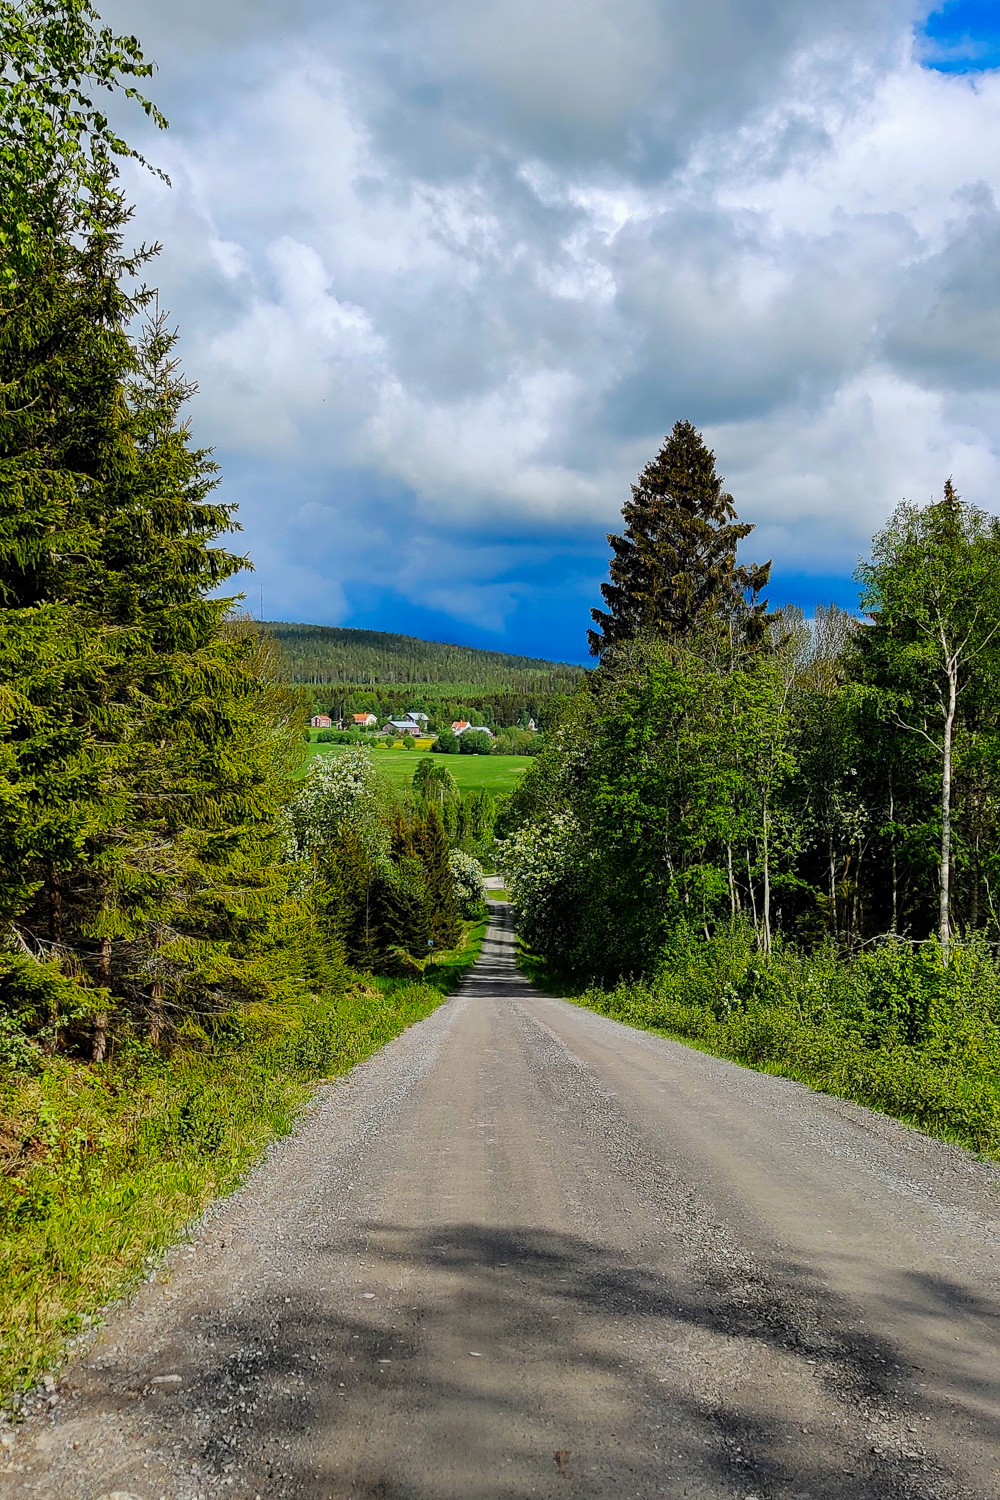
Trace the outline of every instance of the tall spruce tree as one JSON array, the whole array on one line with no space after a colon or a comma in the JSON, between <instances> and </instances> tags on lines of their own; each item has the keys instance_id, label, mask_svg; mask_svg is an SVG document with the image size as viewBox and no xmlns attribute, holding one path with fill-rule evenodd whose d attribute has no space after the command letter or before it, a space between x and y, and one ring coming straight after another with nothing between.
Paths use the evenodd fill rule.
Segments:
<instances>
[{"instance_id":1,"label":"tall spruce tree","mask_svg":"<svg viewBox=\"0 0 1000 1500\"><path fill-rule=\"evenodd\" d=\"M287 877L277 823L285 797L296 710L282 696L257 633L227 622L232 601L213 596L215 588L246 563L214 541L233 526L229 507L211 501L215 470L208 455L192 446L180 413L190 391L178 374L165 321L155 316L137 347L129 325L148 297L122 290L148 257L121 251L128 213L115 183L112 157L125 151L88 101L87 88L148 70L131 43L124 49L100 30L87 0L0 0L0 30L9 69L0 81L0 159L17 158L18 174L1 189L24 223L0 240L0 847L6 882L0 908L0 999L15 1008L62 1008L92 1021L94 1058L105 1054L113 1011L143 1028L154 1042L240 1004L271 1003L296 982L288 951ZM41 1016L54 1040L59 1017Z\"/></svg>"},{"instance_id":2,"label":"tall spruce tree","mask_svg":"<svg viewBox=\"0 0 1000 1500\"><path fill-rule=\"evenodd\" d=\"M715 473L715 458L691 423L679 420L655 459L644 468L622 512L626 524L623 536L608 534L611 547L610 581L600 587L607 608L591 610L597 629L587 632L592 655L601 656L607 649L646 633L682 640L714 616L738 644L755 644L766 633L766 603L758 597L769 581L770 564L743 566L737 563L737 546L755 527L737 521L733 497L723 490L723 480Z\"/></svg>"}]
</instances>

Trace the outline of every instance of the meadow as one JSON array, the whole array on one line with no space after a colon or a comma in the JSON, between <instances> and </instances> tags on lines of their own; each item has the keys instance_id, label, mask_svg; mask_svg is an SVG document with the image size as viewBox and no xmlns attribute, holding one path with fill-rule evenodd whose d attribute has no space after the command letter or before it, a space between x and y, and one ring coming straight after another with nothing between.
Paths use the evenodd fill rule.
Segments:
<instances>
[{"instance_id":1,"label":"meadow","mask_svg":"<svg viewBox=\"0 0 1000 1500\"><path fill-rule=\"evenodd\" d=\"M488 791L495 796L512 792L533 759L527 756L475 755L450 755L437 757L453 775L461 792ZM386 750L380 741L374 751L378 767L396 789L401 791L410 785L415 767L426 751ZM311 731L307 766L316 755L342 752L347 747L337 744L320 744L317 739L318 731Z\"/></svg>"}]
</instances>

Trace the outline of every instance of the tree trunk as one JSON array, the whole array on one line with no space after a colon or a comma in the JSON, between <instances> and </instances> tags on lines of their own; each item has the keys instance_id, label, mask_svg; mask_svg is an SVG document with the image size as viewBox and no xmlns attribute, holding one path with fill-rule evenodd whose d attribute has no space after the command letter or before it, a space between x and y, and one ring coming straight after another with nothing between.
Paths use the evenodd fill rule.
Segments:
<instances>
[{"instance_id":1,"label":"tree trunk","mask_svg":"<svg viewBox=\"0 0 1000 1500\"><path fill-rule=\"evenodd\" d=\"M945 964L948 960L950 933L951 790L952 786L952 741L957 699L957 662L951 656L947 663L949 697L944 726L941 802L942 820L939 880L940 884L939 923L939 937Z\"/></svg>"},{"instance_id":2,"label":"tree trunk","mask_svg":"<svg viewBox=\"0 0 1000 1500\"><path fill-rule=\"evenodd\" d=\"M763 951L769 956L771 951L771 897L770 874L769 825L767 801L765 797L763 805L762 850L763 859L762 864L763 888L762 915Z\"/></svg>"},{"instance_id":3,"label":"tree trunk","mask_svg":"<svg viewBox=\"0 0 1000 1500\"><path fill-rule=\"evenodd\" d=\"M760 939L760 933L756 900L756 896L753 883L753 879L749 848L746 849L746 860L748 875L748 885L752 911L753 923L758 943Z\"/></svg>"},{"instance_id":4,"label":"tree trunk","mask_svg":"<svg viewBox=\"0 0 1000 1500\"><path fill-rule=\"evenodd\" d=\"M894 796L890 782L890 821L893 825L891 836L892 910L892 922L891 931L894 936L898 935L898 876L896 838L894 824Z\"/></svg>"},{"instance_id":5,"label":"tree trunk","mask_svg":"<svg viewBox=\"0 0 1000 1500\"><path fill-rule=\"evenodd\" d=\"M92 1062L101 1064L105 1059L107 1049L108 1011L103 1009L95 1018L95 1028L92 1046ZM98 958L97 976L98 984L101 988L110 989L111 939L106 937L101 940Z\"/></svg>"},{"instance_id":6,"label":"tree trunk","mask_svg":"<svg viewBox=\"0 0 1000 1500\"><path fill-rule=\"evenodd\" d=\"M832 934L836 940L838 932L836 877L836 858L832 828L828 833L828 865L830 908L830 919Z\"/></svg>"},{"instance_id":7,"label":"tree trunk","mask_svg":"<svg viewBox=\"0 0 1000 1500\"><path fill-rule=\"evenodd\" d=\"M155 978L150 989L150 1011L148 1027L148 1040L151 1046L156 1047L160 1045L165 1027L165 1019L163 1007L164 985L162 979ZM153 951L154 955L159 951L162 941L162 930L155 927L153 938Z\"/></svg>"},{"instance_id":8,"label":"tree trunk","mask_svg":"<svg viewBox=\"0 0 1000 1500\"><path fill-rule=\"evenodd\" d=\"M737 895L733 869L732 846L728 841L726 845L727 863L727 871L731 908L731 918L734 923L738 909Z\"/></svg>"}]
</instances>

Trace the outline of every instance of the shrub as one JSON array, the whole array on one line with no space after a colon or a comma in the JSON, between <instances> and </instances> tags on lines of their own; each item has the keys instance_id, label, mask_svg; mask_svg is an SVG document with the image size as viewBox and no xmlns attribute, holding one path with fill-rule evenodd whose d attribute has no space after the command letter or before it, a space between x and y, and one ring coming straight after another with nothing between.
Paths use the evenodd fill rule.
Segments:
<instances>
[{"instance_id":1,"label":"shrub","mask_svg":"<svg viewBox=\"0 0 1000 1500\"><path fill-rule=\"evenodd\" d=\"M485 892L482 866L475 858L458 849L453 849L449 855L449 867L453 878L460 915L467 920L473 920L481 916L485 910Z\"/></svg>"}]
</instances>

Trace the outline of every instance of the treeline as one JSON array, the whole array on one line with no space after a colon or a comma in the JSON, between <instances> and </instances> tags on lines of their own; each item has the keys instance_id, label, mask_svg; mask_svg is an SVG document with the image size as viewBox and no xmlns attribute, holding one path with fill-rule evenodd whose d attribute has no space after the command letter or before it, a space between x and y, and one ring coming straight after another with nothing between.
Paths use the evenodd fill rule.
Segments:
<instances>
[{"instance_id":1,"label":"treeline","mask_svg":"<svg viewBox=\"0 0 1000 1500\"><path fill-rule=\"evenodd\" d=\"M275 1132L287 1128L317 1078L345 1070L437 1005L476 951L472 922L482 908L482 878L472 854L448 843L473 845L475 818L419 799L404 809L378 787L366 753L347 752L340 773L357 783L351 796L330 784L328 762L300 781L308 711L272 640L239 615L226 585L249 562L233 547L234 509L218 498L215 462L192 442L184 413L193 389L179 370L171 324L142 280L153 252L125 248L129 217L116 169L129 149L108 123L108 94L127 95L165 124L137 90L151 71L134 40L105 30L88 0L0 0L0 1264L0 1404L57 1356L62 1341L122 1291L217 1191L228 1191Z\"/></svg>"},{"instance_id":2,"label":"treeline","mask_svg":"<svg viewBox=\"0 0 1000 1500\"><path fill-rule=\"evenodd\" d=\"M568 664L469 647L433 642L394 633L267 621L260 627L280 643L295 682L352 687L449 684L488 689L511 689L543 696L573 689L582 674L582 669Z\"/></svg>"},{"instance_id":3,"label":"treeline","mask_svg":"<svg viewBox=\"0 0 1000 1500\"><path fill-rule=\"evenodd\" d=\"M0 1002L5 1026L39 1037L50 1051L68 1039L102 1059L116 1023L141 1028L153 1044L237 1006L280 999L300 977L288 960L302 916L289 896L278 825L300 732L291 698L274 671L273 654L252 629L229 620L233 602L217 592L246 562L220 542L236 529L231 507L215 499L216 470L209 454L193 446L182 413L191 391L176 366L173 335L151 292L134 288L150 257L122 248L129 212L116 183L114 161L122 149L85 87L120 87L150 71L133 43L97 30L86 6L48 7L38 3L0 9L0 39L9 67L0 101L2 240L0 244L0 714Z\"/></svg>"},{"instance_id":4,"label":"treeline","mask_svg":"<svg viewBox=\"0 0 1000 1500\"><path fill-rule=\"evenodd\" d=\"M889 935L918 941L934 935L945 952L957 933L1000 937L996 900L1000 875L1000 695L1000 521L964 503L948 483L942 500L922 508L903 504L873 541L871 560L860 567L862 616L821 608L809 623L795 610L769 612L757 597L768 569L739 570L733 506L695 429L680 423L631 501L626 538L617 540L618 578L605 588L613 608L601 613L600 665L576 695L511 804L524 848L563 850L566 876L551 880L549 898L561 911L558 943L574 965L639 973L679 922L711 934L720 923L745 918L765 952L779 933L808 946L830 939L847 947Z\"/></svg>"},{"instance_id":5,"label":"treeline","mask_svg":"<svg viewBox=\"0 0 1000 1500\"><path fill-rule=\"evenodd\" d=\"M596 1003L628 1008L683 1035L729 1037L722 1050L805 1069L799 1022L827 1036L827 1055L844 1059L852 1049L932 1048L937 1061L957 1048L979 1078L1000 1064L1000 984L993 955L1000 936L1000 521L963 502L948 483L942 500L923 508L902 504L873 542L871 560L860 567L861 616L824 608L809 623L795 610L769 611L760 596L770 569L739 567L736 546L746 535L703 443L690 424L680 423L633 491L592 642L601 664L578 692L510 801L502 857L522 936L540 955L570 974L606 985L641 977L646 989Z\"/></svg>"}]
</instances>

